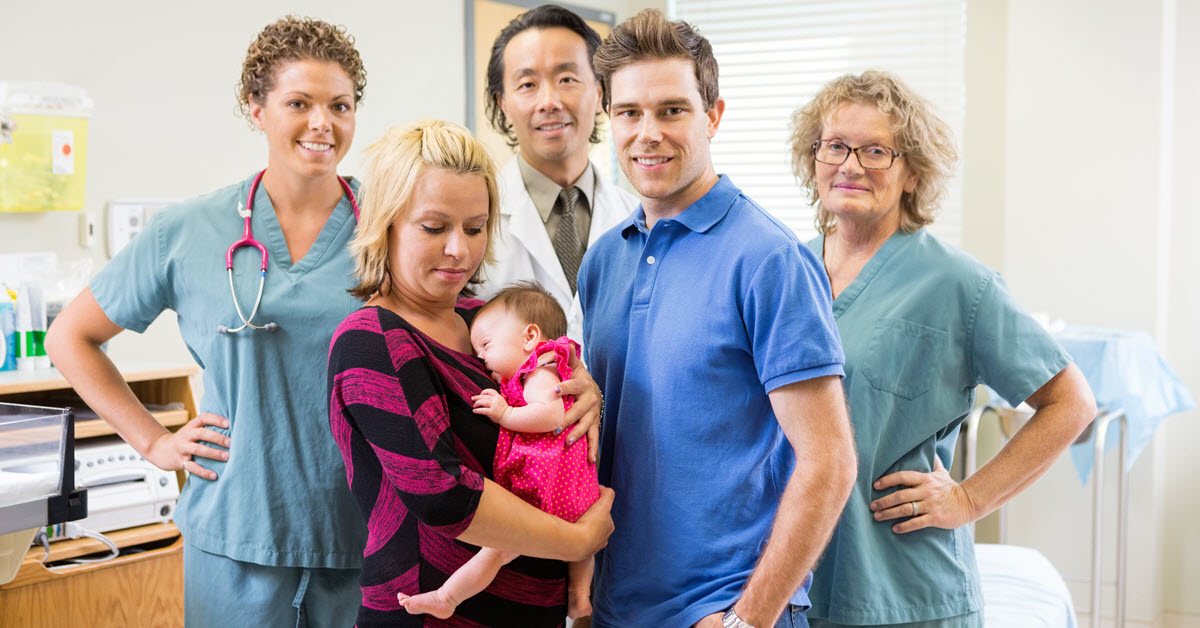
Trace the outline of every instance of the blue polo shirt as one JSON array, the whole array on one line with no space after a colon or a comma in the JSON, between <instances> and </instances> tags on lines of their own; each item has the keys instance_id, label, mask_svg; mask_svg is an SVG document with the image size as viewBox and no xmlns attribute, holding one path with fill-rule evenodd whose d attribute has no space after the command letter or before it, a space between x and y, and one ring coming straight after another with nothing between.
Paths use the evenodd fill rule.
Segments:
<instances>
[{"instance_id":1,"label":"blue polo shirt","mask_svg":"<svg viewBox=\"0 0 1200 628\"><path fill-rule=\"evenodd\" d=\"M597 560L593 623L598 626L687 626L736 602L767 540L780 498L794 468L794 453L777 422L767 392L805 379L842 374L843 353L831 309L830 289L818 259L794 235L723 176L705 196L674 218L660 220L648 231L642 207L590 247L579 272L578 289L584 313L584 340L589 368L606 396L601 439L600 481L617 491L612 513L617 528ZM793 596L793 604L808 606L807 584Z\"/></svg>"}]
</instances>

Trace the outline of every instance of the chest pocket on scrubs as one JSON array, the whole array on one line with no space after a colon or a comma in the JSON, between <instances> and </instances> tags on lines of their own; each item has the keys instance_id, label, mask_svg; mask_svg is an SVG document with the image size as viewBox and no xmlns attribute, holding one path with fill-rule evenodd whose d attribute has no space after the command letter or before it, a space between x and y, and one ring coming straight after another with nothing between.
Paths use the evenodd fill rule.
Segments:
<instances>
[{"instance_id":1,"label":"chest pocket on scrubs","mask_svg":"<svg viewBox=\"0 0 1200 628\"><path fill-rule=\"evenodd\" d=\"M911 400L923 395L937 378L937 357L950 339L947 332L901 319L889 318L878 321L873 331L866 358L863 362L862 373L874 388Z\"/></svg>"}]
</instances>

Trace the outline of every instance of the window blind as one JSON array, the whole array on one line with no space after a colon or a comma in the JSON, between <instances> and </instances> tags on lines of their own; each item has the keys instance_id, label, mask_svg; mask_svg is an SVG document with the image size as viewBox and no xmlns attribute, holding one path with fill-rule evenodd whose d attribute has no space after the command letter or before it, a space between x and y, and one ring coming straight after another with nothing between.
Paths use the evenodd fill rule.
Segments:
<instances>
[{"instance_id":1,"label":"window blind","mask_svg":"<svg viewBox=\"0 0 1200 628\"><path fill-rule=\"evenodd\" d=\"M810 100L823 85L840 75L874 69L890 71L935 105L936 111L954 130L960 156L965 105L963 67L966 24L964 0L669 0L668 10L673 19L686 20L711 42L720 68L720 91L727 104L721 127L711 146L716 171L726 174L753 199L793 229L802 240L814 236L814 208L808 204L791 171L788 143L791 113ZM962 179L958 173L950 182L931 231L952 244L961 243Z\"/></svg>"}]
</instances>

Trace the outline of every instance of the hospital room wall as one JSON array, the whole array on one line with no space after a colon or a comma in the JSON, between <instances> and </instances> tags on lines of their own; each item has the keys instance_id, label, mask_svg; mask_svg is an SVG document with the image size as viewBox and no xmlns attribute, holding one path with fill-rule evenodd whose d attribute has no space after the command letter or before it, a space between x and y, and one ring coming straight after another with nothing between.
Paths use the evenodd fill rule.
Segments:
<instances>
[{"instance_id":1,"label":"hospital room wall","mask_svg":"<svg viewBox=\"0 0 1200 628\"><path fill-rule=\"evenodd\" d=\"M1177 4L1176 48L1174 76L1171 182L1171 210L1169 229L1169 274L1166 289L1168 339L1164 343L1168 357L1194 395L1200 395L1200 291L1200 245L1200 196L1196 191L1197 174L1200 170L1200 108L1200 41L1193 35L1200 31L1200 3L1189 0L1180 0ZM1169 420L1161 440L1165 459L1164 584L1164 609L1188 614L1191 628L1200 627L1200 524L1200 500L1196 499L1195 480L1200 477L1200 458L1197 454L1200 438L1200 411Z\"/></svg>"},{"instance_id":2,"label":"hospital room wall","mask_svg":"<svg viewBox=\"0 0 1200 628\"><path fill-rule=\"evenodd\" d=\"M1064 0L1048 3L1031 0L984 2L1000 19L971 24L972 33L1004 31L997 74L968 74L967 182L980 175L971 157L983 148L971 145L972 129L1004 155L995 176L1003 182L999 216L989 215L966 222L965 246L1001 268L1019 300L1030 309L1048 312L1072 323L1149 331L1192 392L1200 390L1200 286L1194 272L1200 265L1200 248L1192 241L1200 231L1200 209L1194 190L1200 154L1192 148L1200 139L1195 103L1200 96L1200 45L1184 35L1200 30L1200 3L1171 0ZM1200 626L1200 503L1193 498L1192 480L1200 475L1198 412L1170 417L1131 470L1128 617L1139 625ZM1067 457L1010 508L1009 542L1037 547L1069 578L1088 576L1092 486L1082 488ZM977 93L1000 93L1003 139L978 130L980 103L970 100L973 82ZM1105 559L1111 580L1115 540L1115 489L1107 493ZM1070 583L1077 607L1085 612L1090 604L1087 584ZM1113 613L1114 588L1104 587L1104 615Z\"/></svg>"},{"instance_id":3,"label":"hospital room wall","mask_svg":"<svg viewBox=\"0 0 1200 628\"><path fill-rule=\"evenodd\" d=\"M86 212L102 219L107 201L132 198L189 198L236 182L265 165L266 143L235 111L234 90L248 43L264 25L285 14L310 15L344 26L354 35L368 73L368 84L358 116L355 140L339 171L350 176L359 172L362 151L391 126L430 116L465 123L464 8L462 1L426 2L415 0L332 3L302 0L245 3L234 0L213 0L200 11L190 4L136 0L115 4L68 0L53 3L17 2L4 8L4 33L0 40L0 80L47 80L83 86L96 103L90 124ZM97 246L85 249L78 244L78 211L0 214L0 253L54 251L62 265L91 258L95 271L106 262L103 220ZM191 360L176 330L174 313L167 312L143 334L122 334L110 344L110 354L119 359ZM572 0L572 4L611 11L621 20L648 6L666 10L666 0ZM235 219L231 214L213 219Z\"/></svg>"},{"instance_id":4,"label":"hospital room wall","mask_svg":"<svg viewBox=\"0 0 1200 628\"><path fill-rule=\"evenodd\" d=\"M1177 42L1172 142L1172 204L1169 249L1170 270L1167 299L1169 339L1165 342L1167 355L1193 394L1200 396L1200 247L1200 196L1197 192L1197 174L1200 168L1200 107L1200 40L1193 35L1200 32L1200 3L1189 0L1179 0L1175 38ZM1196 499L1196 481L1200 476L1200 412L1195 411L1169 421L1161 439L1166 462L1164 489L1166 515L1164 525L1164 609L1190 614L1189 628L1200 628L1200 524L1200 500Z\"/></svg>"}]
</instances>

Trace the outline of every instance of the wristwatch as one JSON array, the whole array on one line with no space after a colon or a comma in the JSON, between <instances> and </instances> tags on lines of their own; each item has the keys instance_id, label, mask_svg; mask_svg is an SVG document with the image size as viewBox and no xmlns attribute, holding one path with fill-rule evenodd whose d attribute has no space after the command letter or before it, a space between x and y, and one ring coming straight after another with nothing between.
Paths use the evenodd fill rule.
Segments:
<instances>
[{"instance_id":1,"label":"wristwatch","mask_svg":"<svg viewBox=\"0 0 1200 628\"><path fill-rule=\"evenodd\" d=\"M724 614L722 617L722 624L724 628L755 628L755 627L741 619L734 611L732 605Z\"/></svg>"}]
</instances>

